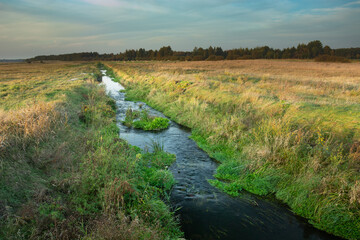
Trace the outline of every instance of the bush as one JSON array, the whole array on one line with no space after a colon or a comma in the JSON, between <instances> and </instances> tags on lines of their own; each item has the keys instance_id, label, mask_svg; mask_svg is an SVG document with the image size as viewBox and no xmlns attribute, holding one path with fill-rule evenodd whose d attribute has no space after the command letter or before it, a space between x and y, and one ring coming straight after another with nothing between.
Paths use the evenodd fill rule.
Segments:
<instances>
[{"instance_id":1,"label":"bush","mask_svg":"<svg viewBox=\"0 0 360 240\"><path fill-rule=\"evenodd\" d=\"M222 56L211 55L205 60L208 61L217 61L224 60L224 57Z\"/></svg>"},{"instance_id":2,"label":"bush","mask_svg":"<svg viewBox=\"0 0 360 240\"><path fill-rule=\"evenodd\" d=\"M315 58L316 63L317 62L335 62L348 63L352 62L348 59L343 57L335 56L325 55L321 55Z\"/></svg>"}]
</instances>

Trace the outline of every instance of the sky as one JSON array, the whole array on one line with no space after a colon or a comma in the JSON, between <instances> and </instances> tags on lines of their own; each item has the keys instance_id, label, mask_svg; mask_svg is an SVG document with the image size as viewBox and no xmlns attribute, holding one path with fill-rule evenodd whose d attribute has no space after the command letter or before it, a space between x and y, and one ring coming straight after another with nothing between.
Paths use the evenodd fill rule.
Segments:
<instances>
[{"instance_id":1,"label":"sky","mask_svg":"<svg viewBox=\"0 0 360 240\"><path fill-rule=\"evenodd\" d=\"M268 46L280 49L315 40L320 40L324 45L328 45L332 48L355 47L360 47L360 0L176 0L0 0L0 59L28 58L40 55L59 54L77 52L118 53L129 49L158 49L163 46L170 46L175 50L192 50L195 46L200 47L219 46L225 49L245 47Z\"/></svg>"}]
</instances>

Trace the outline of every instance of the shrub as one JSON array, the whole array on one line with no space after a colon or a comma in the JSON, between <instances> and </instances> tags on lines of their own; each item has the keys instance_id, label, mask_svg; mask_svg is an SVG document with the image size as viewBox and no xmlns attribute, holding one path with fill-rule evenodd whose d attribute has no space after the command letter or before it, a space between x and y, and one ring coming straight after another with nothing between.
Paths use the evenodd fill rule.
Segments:
<instances>
[{"instance_id":1,"label":"shrub","mask_svg":"<svg viewBox=\"0 0 360 240\"><path fill-rule=\"evenodd\" d=\"M325 55L321 55L315 58L316 63L317 62L335 62L348 63L352 62L348 59L343 57L335 56Z\"/></svg>"},{"instance_id":2,"label":"shrub","mask_svg":"<svg viewBox=\"0 0 360 240\"><path fill-rule=\"evenodd\" d=\"M224 60L224 57L222 56L211 55L205 60L208 61L217 61Z\"/></svg>"}]
</instances>

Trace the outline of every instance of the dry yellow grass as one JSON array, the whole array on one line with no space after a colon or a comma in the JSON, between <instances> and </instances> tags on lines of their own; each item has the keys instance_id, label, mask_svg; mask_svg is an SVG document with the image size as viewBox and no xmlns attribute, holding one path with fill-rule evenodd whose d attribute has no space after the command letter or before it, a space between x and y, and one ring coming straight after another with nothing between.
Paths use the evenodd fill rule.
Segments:
<instances>
[{"instance_id":1,"label":"dry yellow grass","mask_svg":"<svg viewBox=\"0 0 360 240\"><path fill-rule=\"evenodd\" d=\"M359 176L360 166L360 63L322 63L309 61L275 60L241 60L237 61L201 62L138 62L108 63L120 77L123 82L130 90L128 94L135 99L145 100L179 122L189 126L195 130L194 136L209 153L222 162L215 177L227 181L227 185L218 182L214 184L231 194L235 194L239 187L258 194L274 193L280 199L289 204L294 211L311 220L314 225L338 235L349 238L360 238L360 226ZM244 170L239 173L232 170L235 166Z\"/></svg>"},{"instance_id":2,"label":"dry yellow grass","mask_svg":"<svg viewBox=\"0 0 360 240\"><path fill-rule=\"evenodd\" d=\"M192 83L191 85L182 87L188 91L193 91L197 99L210 103L229 102L236 104L241 104L245 101L250 101L270 115L278 114L279 109L273 106L274 101L292 104L300 111L293 112L301 117L312 118L319 116L331 125L343 124L350 128L360 128L360 80L360 61L348 64L338 63L323 63L308 61L278 60L236 60L238 61L200 62L164 62L120 63L113 65L121 74L125 73L139 79L149 79L166 82L169 89L169 94L175 94L171 89L176 82Z\"/></svg>"},{"instance_id":3,"label":"dry yellow grass","mask_svg":"<svg viewBox=\"0 0 360 240\"><path fill-rule=\"evenodd\" d=\"M23 107L29 105L42 101L63 101L65 96L64 92L75 87L78 87L83 81L81 80L92 79L91 73L94 66L88 63L74 62L48 62L44 63L34 63L30 64L26 63L7 63L0 64L0 109L5 109L5 110Z\"/></svg>"},{"instance_id":4,"label":"dry yellow grass","mask_svg":"<svg viewBox=\"0 0 360 240\"><path fill-rule=\"evenodd\" d=\"M360 62L355 62L350 64L336 63L323 63L310 61L282 60L235 60L231 61L222 61L208 62L204 61L190 62L152 62L144 64L145 65L153 66L155 69L164 70L176 69L189 70L206 70L214 72L227 72L237 74L246 74L255 75L260 77L263 76L280 77L288 79L305 80L312 80L335 81L341 79L359 84L360 80Z\"/></svg>"},{"instance_id":5,"label":"dry yellow grass","mask_svg":"<svg viewBox=\"0 0 360 240\"><path fill-rule=\"evenodd\" d=\"M25 151L25 145L31 142L38 143L44 140L51 132L53 127L60 122L63 125L64 118L60 118L61 113L59 108L59 104L65 101L66 92L82 85L84 79L90 79L90 68L95 66L84 63L47 62L30 64L26 63L6 63L0 64L0 150L3 155L6 149L11 149L16 146L22 146Z\"/></svg>"},{"instance_id":6,"label":"dry yellow grass","mask_svg":"<svg viewBox=\"0 0 360 240\"><path fill-rule=\"evenodd\" d=\"M1 111L0 114L0 151L5 151L6 148L10 148L17 144L25 145L28 141L33 140L37 143L44 140L56 122L59 118L59 112L55 109L55 105L52 103L40 103L35 105L15 111L11 111L7 112Z\"/></svg>"}]
</instances>

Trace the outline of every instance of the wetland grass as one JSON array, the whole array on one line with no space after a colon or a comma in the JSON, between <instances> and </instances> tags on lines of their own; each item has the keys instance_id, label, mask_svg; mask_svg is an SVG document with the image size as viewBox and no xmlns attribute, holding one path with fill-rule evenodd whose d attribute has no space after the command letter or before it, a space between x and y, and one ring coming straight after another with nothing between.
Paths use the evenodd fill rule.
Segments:
<instances>
[{"instance_id":1,"label":"wetland grass","mask_svg":"<svg viewBox=\"0 0 360 240\"><path fill-rule=\"evenodd\" d=\"M100 72L95 63L69 62L44 63L46 64L0 64L1 99L0 109L0 239L176 239L182 235L173 213L165 203L168 192L174 183L173 177L166 167L175 160L175 156L161 151L154 153L146 153L120 139L115 121L114 101L107 96L104 90L97 82Z\"/></svg>"},{"instance_id":2,"label":"wetland grass","mask_svg":"<svg viewBox=\"0 0 360 240\"><path fill-rule=\"evenodd\" d=\"M218 179L210 182L233 196L237 196L242 189L261 195L272 194L289 205L294 212L308 219L313 225L330 233L350 239L360 239L360 193L359 189L360 153L360 64L356 62L346 64L338 63L324 63L309 61L248 60L244 61L200 62L173 62L105 63L116 73L119 80L127 88L127 98L144 101L178 122L192 128L192 137L207 153L222 163L214 176Z\"/></svg>"}]
</instances>

